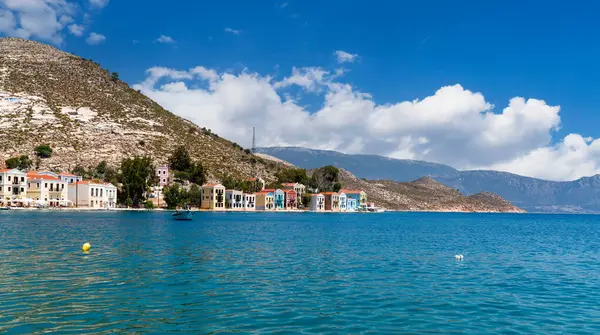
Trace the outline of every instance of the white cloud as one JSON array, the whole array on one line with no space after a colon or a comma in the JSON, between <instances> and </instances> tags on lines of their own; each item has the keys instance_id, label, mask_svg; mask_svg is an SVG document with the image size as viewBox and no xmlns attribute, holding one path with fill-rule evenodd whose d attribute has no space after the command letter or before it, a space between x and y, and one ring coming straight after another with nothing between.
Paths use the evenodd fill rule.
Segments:
<instances>
[{"instance_id":1,"label":"white cloud","mask_svg":"<svg viewBox=\"0 0 600 335\"><path fill-rule=\"evenodd\" d=\"M103 43L106 39L107 38L103 35L93 32L91 32L86 40L86 42L90 45L97 45Z\"/></svg>"},{"instance_id":2,"label":"white cloud","mask_svg":"<svg viewBox=\"0 0 600 335\"><path fill-rule=\"evenodd\" d=\"M346 52L341 50L337 50L334 54L335 54L338 63L352 63L356 61L358 59L359 55Z\"/></svg>"},{"instance_id":3,"label":"white cloud","mask_svg":"<svg viewBox=\"0 0 600 335\"><path fill-rule=\"evenodd\" d=\"M175 41L172 37L164 35L161 35L155 42L168 44L175 43Z\"/></svg>"},{"instance_id":4,"label":"white cloud","mask_svg":"<svg viewBox=\"0 0 600 335\"><path fill-rule=\"evenodd\" d=\"M222 73L203 67L197 67L190 70L179 70L157 67L148 70L147 79L136 87L171 111L198 124L212 129L221 135L245 146L251 145L252 126L257 127L259 146L292 145L354 153L368 153L401 158L419 159L449 164L458 168L494 168L526 175L562 180L597 172L600 160L600 140L585 139L579 135L570 135L557 145L552 145L552 133L560 127L560 106L551 106L541 100L516 97L510 100L507 106L499 110L485 100L482 94L468 90L459 85L444 86L424 99L381 104L374 102L370 94L358 91L349 84L341 82L336 75L320 67L293 68L290 75L278 81L270 77L247 71L239 73ZM288 87L294 85L308 92L324 91L322 105L315 111L310 111L289 97ZM197 84L196 80L209 83L208 87Z\"/></svg>"},{"instance_id":5,"label":"white cloud","mask_svg":"<svg viewBox=\"0 0 600 335\"><path fill-rule=\"evenodd\" d=\"M108 4L110 0L91 0L89 1L92 6L98 8L103 8L108 5Z\"/></svg>"},{"instance_id":6,"label":"white cloud","mask_svg":"<svg viewBox=\"0 0 600 335\"><path fill-rule=\"evenodd\" d=\"M230 33L234 34L235 35L240 35L242 32L242 30L235 29L231 28L225 28L224 31Z\"/></svg>"},{"instance_id":7,"label":"white cloud","mask_svg":"<svg viewBox=\"0 0 600 335\"><path fill-rule=\"evenodd\" d=\"M68 28L71 34L72 34L79 37L83 36L85 28L83 26L75 24L71 24Z\"/></svg>"},{"instance_id":8,"label":"white cloud","mask_svg":"<svg viewBox=\"0 0 600 335\"><path fill-rule=\"evenodd\" d=\"M71 2L64 0L0 0L0 34L10 36L25 38L33 38L57 44L61 44L63 40L62 30L70 23L74 21L73 17L76 13L76 6Z\"/></svg>"}]
</instances>

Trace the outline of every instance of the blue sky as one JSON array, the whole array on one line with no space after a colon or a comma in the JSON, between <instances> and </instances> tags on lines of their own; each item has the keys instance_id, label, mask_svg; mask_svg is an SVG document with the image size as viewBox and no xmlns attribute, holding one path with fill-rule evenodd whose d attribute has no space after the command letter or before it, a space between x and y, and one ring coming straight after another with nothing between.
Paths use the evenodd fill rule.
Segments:
<instances>
[{"instance_id":1,"label":"blue sky","mask_svg":"<svg viewBox=\"0 0 600 335\"><path fill-rule=\"evenodd\" d=\"M349 152L371 152L395 157L433 160L464 168L491 167L519 173L557 179L569 179L599 171L596 156L590 153L593 139L600 137L600 130L595 126L600 119L596 109L599 103L595 85L600 73L599 23L596 17L600 5L576 1L557 3L537 1L293 1L181 1L95 0L75 1L61 0L71 5L73 22L84 28L83 37L70 34L66 23L51 40L32 34L26 37L52 43L67 51L99 62L111 71L117 71L127 83L141 85L148 77L146 70L157 67L184 71L200 65L221 75L231 73L237 76L244 71L276 81L289 77L293 68L319 68L332 73L337 69L344 69L343 79L335 78L319 83L324 89L311 90L296 84L274 90L283 101L289 96L307 113L318 114L328 103L327 96L340 91L330 84L335 82L351 85L353 93L366 93L374 108L434 96L441 87L458 84L466 90L484 95L487 105L494 105L493 112L499 115L513 97L541 99L548 106L560 107L558 121L548 122L541 132L534 124L543 122L532 118L525 126L515 117L513 133L505 129L486 137L493 148L498 148L497 137L502 134L531 142L530 146L520 147L502 144L504 152L511 152L496 161L472 158L490 152L480 143L463 144L466 130L448 138L438 137L438 126L423 130L422 119L410 139L395 137L383 143L373 143L371 138L362 140L360 150L343 145L334 138L322 139L328 143L322 147ZM211 125L211 118L192 115L188 108L203 106L203 97L190 98L188 106L172 102L183 97L170 96L158 85L140 89L172 111L200 123ZM571 151L560 153L568 146L565 140L572 133L586 139L586 162L594 166L577 171ZM437 140L447 142L456 141L456 151L472 147L473 156L452 159L436 152L448 151L426 146ZM530 166L539 160L539 155L544 156L547 164L564 164L564 171L555 176ZM315 145L307 140L277 135L264 144L296 144ZM358 56L353 62L339 63L334 53L338 49ZM18 15L20 10L13 0L0 0L0 6ZM212 125L234 139L247 137L246 130L227 134L222 124ZM208 90L208 82L194 83L184 79L186 89L200 88ZM87 38L92 31L106 38L91 46ZM179 81L171 73L160 77L161 84ZM485 133L502 126L496 125L468 131ZM13 29L4 29L3 35L15 35L19 24L17 20ZM170 36L172 43L157 43L159 36ZM476 113L484 113L485 105L480 106ZM372 137L390 135L373 132ZM26 0L34 2L47 2L51 0ZM396 127L396 133L408 130ZM527 135L540 132L536 138Z\"/></svg>"},{"instance_id":2,"label":"blue sky","mask_svg":"<svg viewBox=\"0 0 600 335\"><path fill-rule=\"evenodd\" d=\"M562 107L562 126L559 136L578 131L588 136L598 136L600 129L594 126L600 119L600 113L594 113L600 101L594 84L600 73L599 24L596 17L598 5L554 5L539 1L508 1L498 2L476 1L420 1L416 2L388 1L173 1L166 7L163 1L113 1L94 19L91 29L108 37L102 46L88 46L83 40L72 37L66 38L65 49L100 61L103 65L120 73L125 80L133 84L142 79L146 68L158 65L180 68L192 67L199 63L212 68L223 70L248 68L261 73L277 74L277 68L286 69L296 66L335 65L332 51L340 49L359 54L362 61L347 76L349 82L372 94L378 103L425 97L440 86L460 83L465 87L483 93L491 103L501 107L512 96L536 97ZM172 36L176 41L176 45L163 45L152 42L162 35ZM223 31L227 27L243 31L238 36Z\"/></svg>"}]
</instances>

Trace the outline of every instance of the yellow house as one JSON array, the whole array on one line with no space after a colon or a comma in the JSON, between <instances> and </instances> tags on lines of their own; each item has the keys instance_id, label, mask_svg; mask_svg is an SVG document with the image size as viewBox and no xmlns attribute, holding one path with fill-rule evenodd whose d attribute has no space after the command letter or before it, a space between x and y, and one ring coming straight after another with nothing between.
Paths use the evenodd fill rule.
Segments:
<instances>
[{"instance_id":1,"label":"yellow house","mask_svg":"<svg viewBox=\"0 0 600 335\"><path fill-rule=\"evenodd\" d=\"M274 200L274 193L270 191L262 191L256 193L256 210L272 211L275 207Z\"/></svg>"},{"instance_id":2,"label":"yellow house","mask_svg":"<svg viewBox=\"0 0 600 335\"><path fill-rule=\"evenodd\" d=\"M43 202L52 207L63 206L68 206L68 193L67 182L54 176L33 172L29 172L27 175L27 186L29 198L38 203Z\"/></svg>"},{"instance_id":3,"label":"yellow house","mask_svg":"<svg viewBox=\"0 0 600 335\"><path fill-rule=\"evenodd\" d=\"M219 210L225 210L225 187L220 184L206 184L202 186L202 200L201 207L202 209Z\"/></svg>"}]
</instances>

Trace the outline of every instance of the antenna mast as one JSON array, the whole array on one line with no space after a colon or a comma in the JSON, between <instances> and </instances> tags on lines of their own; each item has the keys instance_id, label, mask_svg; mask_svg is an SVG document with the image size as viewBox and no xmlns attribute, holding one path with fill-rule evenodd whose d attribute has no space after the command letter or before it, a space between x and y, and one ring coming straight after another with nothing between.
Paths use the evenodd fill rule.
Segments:
<instances>
[{"instance_id":1,"label":"antenna mast","mask_svg":"<svg viewBox=\"0 0 600 335\"><path fill-rule=\"evenodd\" d=\"M253 131L252 146L252 153L255 154L256 152L256 144L255 131L255 127L253 127Z\"/></svg>"}]
</instances>

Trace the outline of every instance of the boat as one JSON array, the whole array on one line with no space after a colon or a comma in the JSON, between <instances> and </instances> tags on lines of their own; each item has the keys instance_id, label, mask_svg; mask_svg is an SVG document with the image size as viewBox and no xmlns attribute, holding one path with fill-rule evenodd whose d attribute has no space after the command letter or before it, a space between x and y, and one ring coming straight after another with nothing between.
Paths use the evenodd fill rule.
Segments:
<instances>
[{"instance_id":1,"label":"boat","mask_svg":"<svg viewBox=\"0 0 600 335\"><path fill-rule=\"evenodd\" d=\"M192 220L193 216L193 214L191 210L187 209L188 210L179 210L172 214L173 219L176 220Z\"/></svg>"},{"instance_id":2,"label":"boat","mask_svg":"<svg viewBox=\"0 0 600 335\"><path fill-rule=\"evenodd\" d=\"M9 207L0 207L0 210L5 210L3 211L10 210L12 209Z\"/></svg>"}]
</instances>

